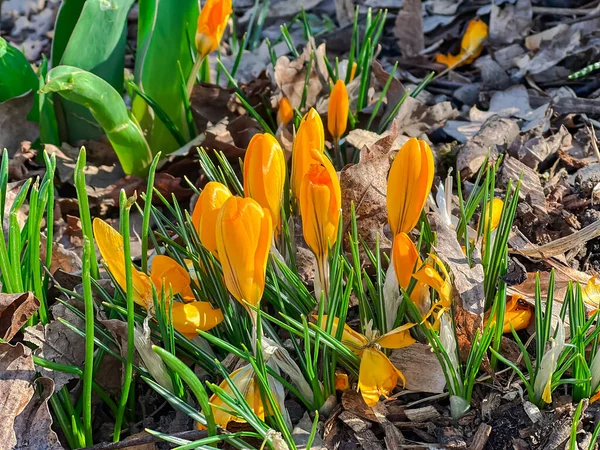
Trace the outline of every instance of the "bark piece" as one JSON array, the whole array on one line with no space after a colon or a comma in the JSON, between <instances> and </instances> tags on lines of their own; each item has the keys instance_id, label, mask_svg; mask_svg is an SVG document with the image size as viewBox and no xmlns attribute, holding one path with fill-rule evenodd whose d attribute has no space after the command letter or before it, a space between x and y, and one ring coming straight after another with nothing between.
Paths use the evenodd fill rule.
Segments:
<instances>
[{"instance_id":1,"label":"bark piece","mask_svg":"<svg viewBox=\"0 0 600 450\"><path fill-rule=\"evenodd\" d=\"M481 423L477 429L470 446L469 445L469 450L483 450L488 440L492 430L491 426L485 423Z\"/></svg>"},{"instance_id":2,"label":"bark piece","mask_svg":"<svg viewBox=\"0 0 600 450\"><path fill-rule=\"evenodd\" d=\"M432 406L427 406L420 408L408 409L404 411L405 414L408 419L413 422L427 422L441 417L438 411Z\"/></svg>"},{"instance_id":3,"label":"bark piece","mask_svg":"<svg viewBox=\"0 0 600 450\"><path fill-rule=\"evenodd\" d=\"M519 134L519 128L515 121L497 116L492 116L485 121L481 128L471 140L457 148L457 170L459 170L463 178L470 178L478 172L488 154L492 160L496 159L498 155L499 149L508 147L515 139Z\"/></svg>"},{"instance_id":4,"label":"bark piece","mask_svg":"<svg viewBox=\"0 0 600 450\"><path fill-rule=\"evenodd\" d=\"M549 218L547 210L546 199L539 177L538 173L515 158L507 156L503 164L501 171L501 180L506 185L508 180L512 180L514 186L518 181L522 174L521 185L519 193L519 198L527 202L533 209L537 224L548 224Z\"/></svg>"}]
</instances>

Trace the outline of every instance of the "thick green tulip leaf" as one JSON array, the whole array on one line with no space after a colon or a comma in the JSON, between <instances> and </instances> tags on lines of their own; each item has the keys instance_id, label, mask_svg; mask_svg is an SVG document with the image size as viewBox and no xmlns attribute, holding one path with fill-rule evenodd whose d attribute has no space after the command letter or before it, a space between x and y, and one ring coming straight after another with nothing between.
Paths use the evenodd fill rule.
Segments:
<instances>
[{"instance_id":1,"label":"thick green tulip leaf","mask_svg":"<svg viewBox=\"0 0 600 450\"><path fill-rule=\"evenodd\" d=\"M190 137L184 107L185 102L178 62L186 79L191 71L193 64L188 43L195 34L199 9L197 0L179 0L175 2L168 0L139 0L138 36L138 50L135 69L135 82L147 96L157 103L188 141ZM169 153L180 147L170 131L140 96L136 96L133 101L132 110L146 134L153 152Z\"/></svg>"},{"instance_id":2,"label":"thick green tulip leaf","mask_svg":"<svg viewBox=\"0 0 600 450\"><path fill-rule=\"evenodd\" d=\"M16 97L22 96L34 89L37 89L38 83L36 75L23 53L12 46L4 39L0 37L0 103Z\"/></svg>"},{"instance_id":3,"label":"thick green tulip leaf","mask_svg":"<svg viewBox=\"0 0 600 450\"><path fill-rule=\"evenodd\" d=\"M79 68L68 66L60 66L51 70L48 75L46 84L42 90L44 94L55 92L61 95L65 99L87 109L102 128L113 147L125 172L129 174L134 174L144 176L152 160L150 148L139 126L127 109L121 96L112 86L98 76Z\"/></svg>"},{"instance_id":4,"label":"thick green tulip leaf","mask_svg":"<svg viewBox=\"0 0 600 450\"><path fill-rule=\"evenodd\" d=\"M58 64L77 67L93 73L108 82L112 87L121 92L124 80L124 59L125 55L127 15L134 0L86 0L82 5L80 0L70 0L61 9L57 21L57 33L61 38L54 44L52 57L56 68ZM102 134L100 127L92 121L87 111L79 106L61 101L69 141L74 142L81 139L98 139Z\"/></svg>"}]
</instances>

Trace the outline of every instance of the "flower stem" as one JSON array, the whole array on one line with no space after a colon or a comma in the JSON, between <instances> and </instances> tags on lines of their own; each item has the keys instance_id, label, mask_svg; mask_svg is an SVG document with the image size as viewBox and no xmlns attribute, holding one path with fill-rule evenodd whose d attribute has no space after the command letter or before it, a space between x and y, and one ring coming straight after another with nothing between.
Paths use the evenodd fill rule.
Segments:
<instances>
[{"instance_id":1,"label":"flower stem","mask_svg":"<svg viewBox=\"0 0 600 450\"><path fill-rule=\"evenodd\" d=\"M195 62L189 75L186 86L186 90L188 99L189 99L192 93L193 87L196 81L196 78L202 64L204 57L197 53Z\"/></svg>"},{"instance_id":2,"label":"flower stem","mask_svg":"<svg viewBox=\"0 0 600 450\"><path fill-rule=\"evenodd\" d=\"M324 295L324 300L325 302L324 307L324 311L327 311L327 307L329 296L329 287L328 266L327 256L322 256L317 259L317 267L319 279L321 284L321 288ZM321 301L318 298L317 301Z\"/></svg>"},{"instance_id":3,"label":"flower stem","mask_svg":"<svg viewBox=\"0 0 600 450\"><path fill-rule=\"evenodd\" d=\"M338 138L334 138L333 142L334 146L335 157L339 166L339 169L342 169L344 165L340 144L340 139Z\"/></svg>"}]
</instances>

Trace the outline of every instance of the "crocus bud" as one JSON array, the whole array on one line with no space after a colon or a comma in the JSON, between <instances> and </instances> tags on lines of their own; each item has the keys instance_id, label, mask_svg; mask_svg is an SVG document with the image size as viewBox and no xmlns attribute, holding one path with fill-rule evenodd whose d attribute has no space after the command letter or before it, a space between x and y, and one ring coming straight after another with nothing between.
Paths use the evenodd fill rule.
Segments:
<instances>
[{"instance_id":1,"label":"crocus bud","mask_svg":"<svg viewBox=\"0 0 600 450\"><path fill-rule=\"evenodd\" d=\"M247 149L244 161L244 195L253 198L261 206L269 211L272 218L275 229L279 230L280 214L283 197L286 173L285 158L282 148L276 139L271 134L255 134L251 140Z\"/></svg>"},{"instance_id":2,"label":"crocus bud","mask_svg":"<svg viewBox=\"0 0 600 450\"><path fill-rule=\"evenodd\" d=\"M411 138L401 147L392 164L388 178L387 197L388 218L391 230L394 236L401 232L407 233L411 231L417 223L431 189L434 173L434 163L431 149L426 142Z\"/></svg>"},{"instance_id":3,"label":"crocus bud","mask_svg":"<svg viewBox=\"0 0 600 450\"><path fill-rule=\"evenodd\" d=\"M278 126L286 126L293 117L294 115L293 109L289 100L285 97L283 97L280 102L278 111L277 116L277 122Z\"/></svg>"},{"instance_id":4,"label":"crocus bud","mask_svg":"<svg viewBox=\"0 0 600 450\"><path fill-rule=\"evenodd\" d=\"M197 29L195 39L195 44L200 57L204 57L217 49L222 38L229 17L232 12L232 4L231 0L207 0L200 12L198 19Z\"/></svg>"},{"instance_id":5,"label":"crocus bud","mask_svg":"<svg viewBox=\"0 0 600 450\"><path fill-rule=\"evenodd\" d=\"M192 217L192 222L198 233L202 245L217 257L216 228L216 222L219 211L223 205L232 195L228 188L224 185L218 182L208 182L200 194L194 209Z\"/></svg>"},{"instance_id":6,"label":"crocus bud","mask_svg":"<svg viewBox=\"0 0 600 450\"><path fill-rule=\"evenodd\" d=\"M408 235L403 232L401 232L396 235L393 245L393 262L397 280L399 285L405 290L408 288L412 276L415 271L420 269L422 262L417 250L414 244Z\"/></svg>"},{"instance_id":7,"label":"crocus bud","mask_svg":"<svg viewBox=\"0 0 600 450\"><path fill-rule=\"evenodd\" d=\"M349 109L349 102L348 95L344 81L340 79L338 79L333 88L329 99L328 116L328 130L334 139L339 140L343 135L346 129Z\"/></svg>"},{"instance_id":8,"label":"crocus bud","mask_svg":"<svg viewBox=\"0 0 600 450\"><path fill-rule=\"evenodd\" d=\"M269 252L273 238L273 232L270 213L251 198L231 197L224 204L217 219L216 233L218 254L222 265L226 286L232 295L242 304L246 302L255 306L259 303L263 293L265 282L265 275Z\"/></svg>"},{"instance_id":9,"label":"crocus bud","mask_svg":"<svg viewBox=\"0 0 600 450\"><path fill-rule=\"evenodd\" d=\"M311 164L318 163L312 156L312 151L316 150L319 154L323 154L324 150L324 131L323 124L319 115L313 107L309 112L305 114L300 124L293 143L291 177L290 183L293 194L297 199L300 195L300 191L303 178L308 171Z\"/></svg>"},{"instance_id":10,"label":"crocus bud","mask_svg":"<svg viewBox=\"0 0 600 450\"><path fill-rule=\"evenodd\" d=\"M312 157L320 162L311 165L302 182L299 199L304 239L318 259L327 256L329 247L335 243L337 238L341 204L341 188L335 169L327 157L316 151L312 151Z\"/></svg>"}]
</instances>

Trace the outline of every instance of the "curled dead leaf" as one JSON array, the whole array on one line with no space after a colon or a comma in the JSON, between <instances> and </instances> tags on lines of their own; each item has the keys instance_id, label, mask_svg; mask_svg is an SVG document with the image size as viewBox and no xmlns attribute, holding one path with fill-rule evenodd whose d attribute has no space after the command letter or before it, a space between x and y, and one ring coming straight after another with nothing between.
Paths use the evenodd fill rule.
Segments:
<instances>
[{"instance_id":1,"label":"curled dead leaf","mask_svg":"<svg viewBox=\"0 0 600 450\"><path fill-rule=\"evenodd\" d=\"M31 291L19 294L8 294L4 293L0 294L0 335L4 341L10 341L27 321L38 309L40 305L39 301Z\"/></svg>"}]
</instances>

